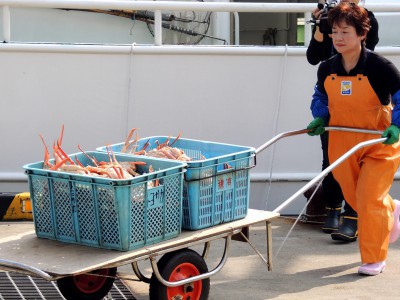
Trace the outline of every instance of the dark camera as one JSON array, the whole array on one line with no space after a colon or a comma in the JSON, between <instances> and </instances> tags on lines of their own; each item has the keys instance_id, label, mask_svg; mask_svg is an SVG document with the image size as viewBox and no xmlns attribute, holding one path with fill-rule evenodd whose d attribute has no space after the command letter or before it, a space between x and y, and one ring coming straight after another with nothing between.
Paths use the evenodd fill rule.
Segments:
<instances>
[{"instance_id":1,"label":"dark camera","mask_svg":"<svg viewBox=\"0 0 400 300\"><path fill-rule=\"evenodd\" d=\"M321 33L331 34L333 29L329 26L328 21L328 16L329 10L336 6L338 4L338 0L326 0L324 4L318 4L318 7L321 11L320 18L311 20L309 23L313 23L317 26L318 26Z\"/></svg>"}]
</instances>

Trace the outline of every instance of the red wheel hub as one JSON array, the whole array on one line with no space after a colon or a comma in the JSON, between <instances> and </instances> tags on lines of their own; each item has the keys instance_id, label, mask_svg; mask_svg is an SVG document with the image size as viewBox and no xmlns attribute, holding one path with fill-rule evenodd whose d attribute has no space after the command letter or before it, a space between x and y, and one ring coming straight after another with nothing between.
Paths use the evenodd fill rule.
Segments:
<instances>
[{"instance_id":1,"label":"red wheel hub","mask_svg":"<svg viewBox=\"0 0 400 300\"><path fill-rule=\"evenodd\" d=\"M94 293L96 292L103 286L107 279L107 277L102 277L109 274L109 270L107 269L102 269L104 270L99 270L91 272L91 274L97 274L95 275L86 274L74 276L74 281L77 288L83 293ZM102 275L104 276L95 276L97 275Z\"/></svg>"},{"instance_id":2,"label":"red wheel hub","mask_svg":"<svg viewBox=\"0 0 400 300\"><path fill-rule=\"evenodd\" d=\"M167 287L167 293L168 299L185 299L196 300L200 299L201 294L202 290L202 281L200 280L192 283L176 287ZM188 263L182 263L175 268L170 275L169 281L173 282L189 278L195 276L199 275L200 273L196 267L192 264Z\"/></svg>"}]
</instances>

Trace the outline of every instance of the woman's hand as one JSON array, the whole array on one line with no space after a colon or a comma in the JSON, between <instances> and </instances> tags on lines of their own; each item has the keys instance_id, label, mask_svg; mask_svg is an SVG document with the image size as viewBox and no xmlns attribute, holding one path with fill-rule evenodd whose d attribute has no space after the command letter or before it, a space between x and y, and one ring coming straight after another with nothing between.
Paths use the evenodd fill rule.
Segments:
<instances>
[{"instance_id":1,"label":"woman's hand","mask_svg":"<svg viewBox=\"0 0 400 300\"><path fill-rule=\"evenodd\" d=\"M381 137L386 138L388 138L382 143L390 145L395 143L399 141L399 138L400 128L395 125L390 125L383 133Z\"/></svg>"},{"instance_id":2,"label":"woman's hand","mask_svg":"<svg viewBox=\"0 0 400 300\"><path fill-rule=\"evenodd\" d=\"M325 123L324 119L320 117L316 117L307 127L308 130L310 130L307 134L311 136L320 135L322 135L325 131L325 127L324 129Z\"/></svg>"}]
</instances>

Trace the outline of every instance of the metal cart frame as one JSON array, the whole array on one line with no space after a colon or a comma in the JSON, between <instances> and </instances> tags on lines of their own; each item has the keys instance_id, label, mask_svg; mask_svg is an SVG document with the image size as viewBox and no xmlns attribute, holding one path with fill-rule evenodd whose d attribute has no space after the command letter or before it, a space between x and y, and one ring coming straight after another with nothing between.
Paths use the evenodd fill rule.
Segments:
<instances>
[{"instance_id":1,"label":"metal cart frame","mask_svg":"<svg viewBox=\"0 0 400 300\"><path fill-rule=\"evenodd\" d=\"M189 291L193 290L192 284L207 279L209 288L209 278L221 270L225 264L229 255L230 241L239 235L239 239L249 243L254 250L262 259L267 266L267 270L272 270L272 239L271 220L279 216L279 212L305 191L322 179L332 170L360 148L383 142L387 138L379 138L366 141L355 146L351 149L283 203L271 212L249 209L248 215L242 219L196 231L183 231L178 237L152 245L126 252L94 248L72 244L68 244L56 241L37 238L33 230L22 233L16 237L4 230L0 230L0 269L4 271L11 271L39 277L49 281L55 281L59 284L65 279L71 279L103 269L115 269L119 266L131 264L134 272L138 279L151 285L157 284L166 289L183 286L187 286ZM200 260L205 264L204 258L206 257L210 247L210 242L219 239L225 239L225 244L221 260L212 271L201 272L197 275L174 281L167 280L161 273L157 260L160 256L169 255L196 245L205 244ZM264 221L266 225L266 237L267 259L251 244L245 233L250 226ZM295 135L307 133L307 129L303 129L279 134L256 150L256 154L262 151L282 138ZM149 259L153 273L152 278L145 277L139 268L138 261ZM383 134L379 131L338 127L326 127L325 130L331 130L375 134ZM114 277L101 274L95 274L95 276ZM203 297L208 298L208 289ZM68 281L69 285L75 281Z\"/></svg>"},{"instance_id":2,"label":"metal cart frame","mask_svg":"<svg viewBox=\"0 0 400 300\"><path fill-rule=\"evenodd\" d=\"M195 231L184 231L176 238L138 249L126 252L94 248L79 245L67 244L62 242L37 238L33 229L25 232L14 238L14 233L9 233L5 230L0 230L0 269L4 271L10 271L43 278L49 281L58 281L64 278L87 274L96 270L116 267L128 264L132 264L133 271L140 280L151 284L151 280L143 275L138 266L139 261L149 259L154 274L159 282L168 287L173 287L185 285L213 276L222 269L228 257L231 239L235 239L240 234L240 239L249 243L266 264L268 270L272 270L272 239L271 220L279 216L278 213L250 209L246 218L204 229ZM225 239L225 244L221 260L212 271L189 278L172 282L165 280L161 275L157 263L157 258L168 253L194 246L204 244L203 260L206 256L210 246L210 242L218 239ZM266 258L256 250L243 232L250 226L264 221L266 228Z\"/></svg>"}]
</instances>

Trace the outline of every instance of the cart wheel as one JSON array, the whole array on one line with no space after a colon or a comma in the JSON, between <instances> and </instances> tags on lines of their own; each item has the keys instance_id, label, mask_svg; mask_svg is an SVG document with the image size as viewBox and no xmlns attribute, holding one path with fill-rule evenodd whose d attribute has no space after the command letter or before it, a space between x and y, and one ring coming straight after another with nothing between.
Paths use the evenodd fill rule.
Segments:
<instances>
[{"instance_id":1,"label":"cart wheel","mask_svg":"<svg viewBox=\"0 0 400 300\"><path fill-rule=\"evenodd\" d=\"M60 291L65 298L69 300L75 299L88 300L98 300L102 299L107 295L111 288L114 282L117 271L117 267L113 268L101 269L90 272L87 274L65 277L61 279L57 280L57 284ZM89 274L103 275L101 276L94 276ZM104 276L112 276L110 277L102 277Z\"/></svg>"},{"instance_id":2,"label":"cart wheel","mask_svg":"<svg viewBox=\"0 0 400 300\"><path fill-rule=\"evenodd\" d=\"M187 249L180 250L165 254L159 261L157 264L161 276L166 280L172 282L188 278L208 272L207 266L203 258L195 251ZM208 278L191 283L176 287L167 287L160 283L153 272L151 279L150 286L150 300L169 300L173 299L182 300L206 300L208 297L210 286L210 279Z\"/></svg>"}]
</instances>

